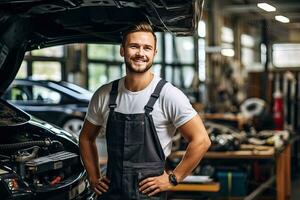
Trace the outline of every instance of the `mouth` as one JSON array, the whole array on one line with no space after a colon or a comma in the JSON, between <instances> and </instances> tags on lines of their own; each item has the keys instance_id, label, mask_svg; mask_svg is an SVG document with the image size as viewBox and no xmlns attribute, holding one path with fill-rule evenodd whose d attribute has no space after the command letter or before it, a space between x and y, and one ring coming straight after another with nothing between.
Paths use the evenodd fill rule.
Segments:
<instances>
[{"instance_id":1,"label":"mouth","mask_svg":"<svg viewBox=\"0 0 300 200\"><path fill-rule=\"evenodd\" d=\"M140 64L148 62L148 59L142 58L133 58L132 60L136 63Z\"/></svg>"}]
</instances>

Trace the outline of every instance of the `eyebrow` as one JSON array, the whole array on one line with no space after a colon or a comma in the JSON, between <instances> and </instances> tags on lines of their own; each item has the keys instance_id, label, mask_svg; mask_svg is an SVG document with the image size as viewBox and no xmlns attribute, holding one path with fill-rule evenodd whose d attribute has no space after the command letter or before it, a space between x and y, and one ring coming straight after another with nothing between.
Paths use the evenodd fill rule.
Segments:
<instances>
[{"instance_id":1,"label":"eyebrow","mask_svg":"<svg viewBox=\"0 0 300 200\"><path fill-rule=\"evenodd\" d=\"M140 46L144 46L154 48L152 45L144 44L134 43L130 43L127 45L132 46L136 45Z\"/></svg>"}]
</instances>

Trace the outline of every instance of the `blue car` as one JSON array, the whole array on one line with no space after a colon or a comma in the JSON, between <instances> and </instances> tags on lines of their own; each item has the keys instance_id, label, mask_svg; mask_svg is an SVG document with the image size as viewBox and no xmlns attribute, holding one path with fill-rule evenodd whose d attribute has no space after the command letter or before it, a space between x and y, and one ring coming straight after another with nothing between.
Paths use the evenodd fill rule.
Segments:
<instances>
[{"instance_id":1,"label":"blue car","mask_svg":"<svg viewBox=\"0 0 300 200\"><path fill-rule=\"evenodd\" d=\"M83 122L92 93L89 91L77 85L62 81L43 80L23 79L15 79L3 95L3 98L25 111L38 118L61 127L67 131L78 135L81 129Z\"/></svg>"}]
</instances>

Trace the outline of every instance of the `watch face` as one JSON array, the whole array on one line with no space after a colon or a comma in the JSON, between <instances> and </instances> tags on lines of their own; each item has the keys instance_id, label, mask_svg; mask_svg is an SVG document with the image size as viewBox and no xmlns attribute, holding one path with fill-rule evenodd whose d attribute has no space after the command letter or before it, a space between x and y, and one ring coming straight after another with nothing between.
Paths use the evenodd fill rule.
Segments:
<instances>
[{"instance_id":1,"label":"watch face","mask_svg":"<svg viewBox=\"0 0 300 200\"><path fill-rule=\"evenodd\" d=\"M169 181L172 185L176 186L178 184L176 176L173 174L169 174Z\"/></svg>"}]
</instances>

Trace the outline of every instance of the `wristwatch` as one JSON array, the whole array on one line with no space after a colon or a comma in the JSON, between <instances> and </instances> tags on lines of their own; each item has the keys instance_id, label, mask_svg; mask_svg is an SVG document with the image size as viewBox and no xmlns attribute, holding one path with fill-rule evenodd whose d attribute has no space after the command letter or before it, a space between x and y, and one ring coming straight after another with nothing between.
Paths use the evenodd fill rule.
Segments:
<instances>
[{"instance_id":1,"label":"wristwatch","mask_svg":"<svg viewBox=\"0 0 300 200\"><path fill-rule=\"evenodd\" d=\"M178 185L177 177L175 176L173 172L169 173L169 182L174 186Z\"/></svg>"}]
</instances>

